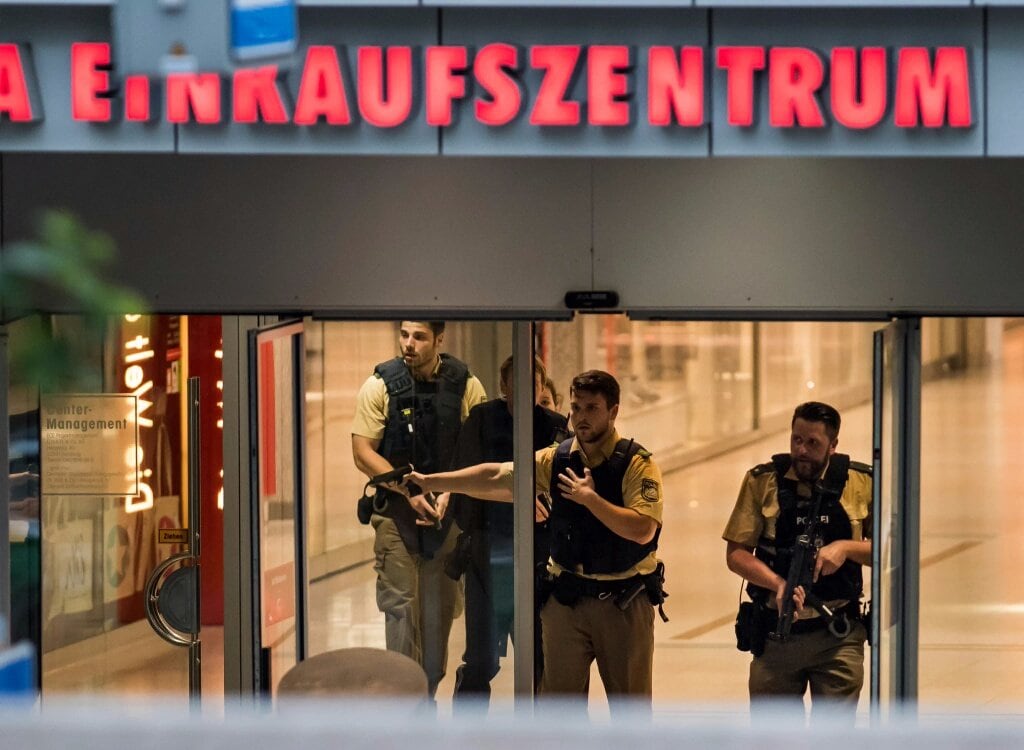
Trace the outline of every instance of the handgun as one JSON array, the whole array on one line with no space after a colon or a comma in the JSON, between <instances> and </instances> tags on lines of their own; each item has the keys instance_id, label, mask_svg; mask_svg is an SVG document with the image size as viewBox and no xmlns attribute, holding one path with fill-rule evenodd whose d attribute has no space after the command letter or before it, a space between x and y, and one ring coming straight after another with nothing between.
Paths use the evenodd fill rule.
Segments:
<instances>
[{"instance_id":1,"label":"handgun","mask_svg":"<svg viewBox=\"0 0 1024 750\"><path fill-rule=\"evenodd\" d=\"M433 492L427 492L423 494L427 501L436 512L437 507L436 496ZM432 520L435 530L442 530L443 526L442 519L438 516L436 516L432 519L427 518L424 520Z\"/></svg>"},{"instance_id":2,"label":"handgun","mask_svg":"<svg viewBox=\"0 0 1024 750\"><path fill-rule=\"evenodd\" d=\"M413 471L413 465L407 464L374 476L370 478L368 484L374 486L378 486L391 484L399 482L406 476Z\"/></svg>"}]
</instances>

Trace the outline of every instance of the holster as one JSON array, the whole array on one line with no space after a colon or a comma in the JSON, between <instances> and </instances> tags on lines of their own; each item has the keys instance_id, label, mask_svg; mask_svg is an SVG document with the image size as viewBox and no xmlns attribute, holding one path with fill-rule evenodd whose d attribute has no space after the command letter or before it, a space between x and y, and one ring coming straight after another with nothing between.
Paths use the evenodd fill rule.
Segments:
<instances>
[{"instance_id":1,"label":"holster","mask_svg":"<svg viewBox=\"0 0 1024 750\"><path fill-rule=\"evenodd\" d=\"M860 619L865 629L867 637L867 641L870 645L872 641L872 602L869 600L863 604L860 616Z\"/></svg>"},{"instance_id":2,"label":"holster","mask_svg":"<svg viewBox=\"0 0 1024 750\"><path fill-rule=\"evenodd\" d=\"M459 534L456 541L455 547L445 560L444 565L444 573L451 579L457 581L463 577L472 560L472 553L473 539L472 532L466 531Z\"/></svg>"},{"instance_id":3,"label":"holster","mask_svg":"<svg viewBox=\"0 0 1024 750\"><path fill-rule=\"evenodd\" d=\"M554 590L554 580L547 570L546 563L538 563L535 567L535 597L536 611L539 612L547 602Z\"/></svg>"},{"instance_id":4,"label":"holster","mask_svg":"<svg viewBox=\"0 0 1024 750\"><path fill-rule=\"evenodd\" d=\"M357 518L360 523L364 525L369 525L373 513L377 513L381 515L386 515L389 507L388 493L378 487L375 494L371 496L367 496L364 488L364 494L357 500Z\"/></svg>"},{"instance_id":5,"label":"holster","mask_svg":"<svg viewBox=\"0 0 1024 750\"><path fill-rule=\"evenodd\" d=\"M654 572L642 577L645 585L647 595L651 605L657 607L660 616L665 623L669 621L664 611L663 605L665 600L669 595L664 587L665 577L665 567L663 562L659 561Z\"/></svg>"},{"instance_id":6,"label":"holster","mask_svg":"<svg viewBox=\"0 0 1024 750\"><path fill-rule=\"evenodd\" d=\"M751 653L755 658L763 655L768 632L766 610L762 603L755 601L746 601L740 603L735 625L735 630L738 650Z\"/></svg>"},{"instance_id":7,"label":"holster","mask_svg":"<svg viewBox=\"0 0 1024 750\"><path fill-rule=\"evenodd\" d=\"M565 606L574 607L585 594L580 577L567 573L563 573L555 577L552 583L552 594L559 603Z\"/></svg>"},{"instance_id":8,"label":"holster","mask_svg":"<svg viewBox=\"0 0 1024 750\"><path fill-rule=\"evenodd\" d=\"M373 504L374 498L365 496L365 494L360 496L357 502L357 518L360 524L365 525L369 525L373 511Z\"/></svg>"}]
</instances>

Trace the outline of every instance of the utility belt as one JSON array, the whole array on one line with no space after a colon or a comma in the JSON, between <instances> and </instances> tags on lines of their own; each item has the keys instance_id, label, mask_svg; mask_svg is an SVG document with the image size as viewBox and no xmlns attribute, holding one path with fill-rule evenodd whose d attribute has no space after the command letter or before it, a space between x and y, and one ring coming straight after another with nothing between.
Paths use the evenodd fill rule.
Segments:
<instances>
[{"instance_id":1,"label":"utility belt","mask_svg":"<svg viewBox=\"0 0 1024 750\"><path fill-rule=\"evenodd\" d=\"M651 605L657 607L663 621L669 622L663 608L664 601L669 595L664 589L664 563L659 561L656 570L649 574L634 576L626 579L600 580L587 578L564 571L553 578L545 571L539 578L537 585L538 606L542 607L549 596L553 596L561 605L573 607L585 597L612 601L620 610L625 611L640 594L645 594Z\"/></svg>"},{"instance_id":2,"label":"utility belt","mask_svg":"<svg viewBox=\"0 0 1024 750\"><path fill-rule=\"evenodd\" d=\"M829 623L827 618L820 616L815 616L810 618L794 620L790 628L790 634L794 635L819 631L828 628ZM846 618L851 625L861 619L860 608L856 602L849 602L834 609L834 616L838 618ZM778 621L778 611L773 609L767 609L764 622L768 632L772 632L776 629Z\"/></svg>"},{"instance_id":3,"label":"utility belt","mask_svg":"<svg viewBox=\"0 0 1024 750\"><path fill-rule=\"evenodd\" d=\"M738 650L751 652L754 657L762 656L769 634L774 632L778 623L778 611L768 607L763 599L757 597L755 601L741 602L735 625ZM858 602L852 601L834 610L834 618L848 623L850 627L861 620L867 628L871 617L866 610L863 615ZM795 620L792 624L789 633L794 636L829 629L829 618L817 616L811 618Z\"/></svg>"}]
</instances>

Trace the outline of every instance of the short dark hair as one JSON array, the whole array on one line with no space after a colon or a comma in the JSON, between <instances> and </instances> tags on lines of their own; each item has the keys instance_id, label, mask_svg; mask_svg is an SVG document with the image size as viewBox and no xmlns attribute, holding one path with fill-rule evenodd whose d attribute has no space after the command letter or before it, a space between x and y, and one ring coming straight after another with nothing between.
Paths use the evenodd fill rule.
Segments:
<instances>
[{"instance_id":1,"label":"short dark hair","mask_svg":"<svg viewBox=\"0 0 1024 750\"><path fill-rule=\"evenodd\" d=\"M830 440L835 440L838 436L841 424L841 418L839 413L833 406L820 402L811 401L800 404L795 409L791 423L791 428L798 418L810 422L824 423L826 433Z\"/></svg>"},{"instance_id":2,"label":"short dark hair","mask_svg":"<svg viewBox=\"0 0 1024 750\"><path fill-rule=\"evenodd\" d=\"M443 321L425 321L403 320L403 322L417 323L430 328L435 338L445 332L446 323Z\"/></svg>"},{"instance_id":3,"label":"short dark hair","mask_svg":"<svg viewBox=\"0 0 1024 750\"><path fill-rule=\"evenodd\" d=\"M502 363L500 367L500 378L502 383L507 383L511 374L513 363L513 356L509 355ZM542 383L547 379L547 374L546 369L542 361L539 357L534 357L534 379L539 377Z\"/></svg>"},{"instance_id":4,"label":"short dark hair","mask_svg":"<svg viewBox=\"0 0 1024 750\"><path fill-rule=\"evenodd\" d=\"M576 375L571 382L570 395L582 392L599 394L604 395L608 409L620 404L620 386L614 377L605 371L597 370L589 370Z\"/></svg>"}]
</instances>

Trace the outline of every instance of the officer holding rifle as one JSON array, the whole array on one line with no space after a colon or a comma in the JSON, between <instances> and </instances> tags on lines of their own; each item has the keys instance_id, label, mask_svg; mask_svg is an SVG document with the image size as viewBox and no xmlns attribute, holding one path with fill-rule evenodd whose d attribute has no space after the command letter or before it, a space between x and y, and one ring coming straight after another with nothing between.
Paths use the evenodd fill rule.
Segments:
<instances>
[{"instance_id":1,"label":"officer holding rifle","mask_svg":"<svg viewBox=\"0 0 1024 750\"><path fill-rule=\"evenodd\" d=\"M794 708L803 714L803 695L810 686L813 717L823 711L853 721L864 678L864 645L867 635L861 618L862 566L871 564L871 468L836 452L840 423L838 410L819 401L798 405L792 417L790 452L748 470L724 534L728 568L745 579L752 602L743 604L737 622L738 647L753 652L749 680L752 713L756 718L766 706Z\"/></svg>"}]
</instances>

